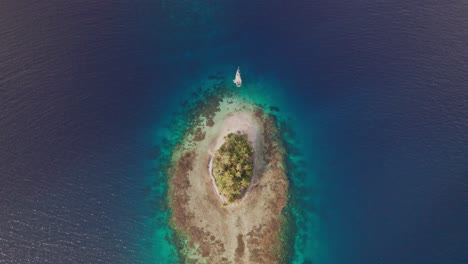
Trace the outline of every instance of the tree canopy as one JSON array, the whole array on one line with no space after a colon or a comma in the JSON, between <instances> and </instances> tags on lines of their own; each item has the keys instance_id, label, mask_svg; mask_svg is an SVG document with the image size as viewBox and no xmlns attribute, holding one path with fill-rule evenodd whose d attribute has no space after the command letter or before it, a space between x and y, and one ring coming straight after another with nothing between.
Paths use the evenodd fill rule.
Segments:
<instances>
[{"instance_id":1,"label":"tree canopy","mask_svg":"<svg viewBox=\"0 0 468 264\"><path fill-rule=\"evenodd\" d=\"M215 154L213 172L218 186L222 194L225 195L229 202L231 202L240 197L242 193L249 185L253 172L253 149L248 139L246 134L238 133L230 133L225 138L225 143L217 150Z\"/></svg>"}]
</instances>

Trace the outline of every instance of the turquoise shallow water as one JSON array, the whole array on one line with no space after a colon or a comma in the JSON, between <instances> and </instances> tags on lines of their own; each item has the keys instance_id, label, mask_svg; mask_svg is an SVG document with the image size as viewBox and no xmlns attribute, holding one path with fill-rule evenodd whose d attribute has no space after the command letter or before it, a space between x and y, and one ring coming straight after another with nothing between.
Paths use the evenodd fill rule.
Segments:
<instances>
[{"instance_id":1,"label":"turquoise shallow water","mask_svg":"<svg viewBox=\"0 0 468 264\"><path fill-rule=\"evenodd\" d=\"M318 208L320 199L318 180L314 176L311 168L308 164L311 150L304 142L303 135L297 132L300 128L300 117L294 114L296 110L285 97L286 89L277 81L272 78L257 78L247 69L242 73L245 77L243 86L239 89L231 81L232 74L228 74L218 71L201 75L198 80L194 80L191 88L185 89L187 94L176 97L180 102L173 107L173 112L165 119L166 127L155 129L154 138L154 144L160 149L158 158L155 162L154 166L161 169L156 171L156 185L151 189L155 200L164 200L167 193L167 182L169 175L165 174L163 168L170 166L170 156L175 145L181 142L185 130L190 126L189 114L207 97L228 90L236 97L261 106L265 112L275 116L279 127L281 136L287 148L287 172L290 183L289 202L284 211L288 219L286 236L289 242L286 247L288 258L290 263L324 262L323 258L327 255L325 243L319 234L320 218L318 212L309 208ZM154 226L154 243L150 253L153 259L176 263L178 258L174 232L168 225L170 218L170 210L167 205L161 203L157 213L158 221Z\"/></svg>"}]
</instances>

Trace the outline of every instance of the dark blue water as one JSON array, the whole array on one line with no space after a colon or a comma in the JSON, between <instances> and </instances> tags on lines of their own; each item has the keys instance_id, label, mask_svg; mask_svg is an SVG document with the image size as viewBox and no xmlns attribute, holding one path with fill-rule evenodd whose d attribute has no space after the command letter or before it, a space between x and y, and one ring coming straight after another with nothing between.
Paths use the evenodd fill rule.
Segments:
<instances>
[{"instance_id":1,"label":"dark blue water","mask_svg":"<svg viewBox=\"0 0 468 264\"><path fill-rule=\"evenodd\" d=\"M301 204L318 225L313 236L297 246L311 263L464 263L468 257L466 246L468 242L466 209L468 165L468 49L468 4L458 1L396 1L392 2L340 1L226 1L222 3L215 1L153 1L98 3L93 1L42 3L9 1L0 4L0 263L161 263L157 258L158 245L170 243L171 239L160 241L153 231L167 223L158 213L163 206L155 176L160 169L153 166L157 155L154 139L177 109L177 102L190 95L188 91L200 81L219 71L226 75L239 64L243 69L245 82L272 83L271 94L283 111L294 113L292 121L300 146L296 153L303 160L299 175L309 202Z\"/></svg>"}]
</instances>

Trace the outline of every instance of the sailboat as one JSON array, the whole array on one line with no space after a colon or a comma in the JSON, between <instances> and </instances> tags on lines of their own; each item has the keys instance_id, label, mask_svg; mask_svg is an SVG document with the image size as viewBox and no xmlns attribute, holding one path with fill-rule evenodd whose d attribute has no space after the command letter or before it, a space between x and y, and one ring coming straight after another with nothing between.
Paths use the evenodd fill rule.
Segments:
<instances>
[{"instance_id":1,"label":"sailboat","mask_svg":"<svg viewBox=\"0 0 468 264\"><path fill-rule=\"evenodd\" d=\"M241 75L240 73L240 69L238 65L238 68L236 72L235 79L232 81L235 83L237 87L241 87L242 83Z\"/></svg>"}]
</instances>

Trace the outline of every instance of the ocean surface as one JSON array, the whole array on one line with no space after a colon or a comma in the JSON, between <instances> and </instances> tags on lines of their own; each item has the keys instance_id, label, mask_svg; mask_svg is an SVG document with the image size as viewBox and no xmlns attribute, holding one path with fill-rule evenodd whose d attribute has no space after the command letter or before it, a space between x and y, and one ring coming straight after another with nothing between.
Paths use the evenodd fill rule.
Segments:
<instances>
[{"instance_id":1,"label":"ocean surface","mask_svg":"<svg viewBox=\"0 0 468 264\"><path fill-rule=\"evenodd\" d=\"M169 222L170 212L166 202L167 176L163 172L172 147L180 138L190 102L203 99L201 91L212 88L218 77L230 85L237 66L241 67L244 85L237 93L251 101L268 106L282 124L283 138L287 143L291 201L286 211L291 217L291 234L294 242L288 249L291 263L403 264L424 263L465 263L468 259L468 182L468 1L276 1L196 1L86 1L7 1L0 2L0 263L178 263L178 256Z\"/></svg>"}]
</instances>

